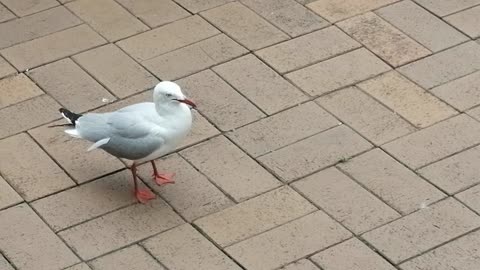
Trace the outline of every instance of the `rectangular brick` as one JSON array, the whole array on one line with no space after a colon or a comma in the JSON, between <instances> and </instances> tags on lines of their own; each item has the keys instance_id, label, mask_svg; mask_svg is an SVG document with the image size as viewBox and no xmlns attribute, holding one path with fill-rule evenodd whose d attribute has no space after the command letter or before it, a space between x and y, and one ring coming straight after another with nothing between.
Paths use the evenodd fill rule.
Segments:
<instances>
[{"instance_id":1,"label":"rectangular brick","mask_svg":"<svg viewBox=\"0 0 480 270\"><path fill-rule=\"evenodd\" d=\"M223 34L218 35L188 46L148 60L142 63L145 66L153 73L163 80L174 80L205 69L217 64L224 62L241 55L247 53L247 50L231 39Z\"/></svg>"},{"instance_id":2,"label":"rectangular brick","mask_svg":"<svg viewBox=\"0 0 480 270\"><path fill-rule=\"evenodd\" d=\"M48 95L41 95L36 97L16 104L2 109L0 109L0 127L9 127L0 129L0 139L20 132L48 122L58 118L58 109L61 106Z\"/></svg>"},{"instance_id":3,"label":"rectangular brick","mask_svg":"<svg viewBox=\"0 0 480 270\"><path fill-rule=\"evenodd\" d=\"M329 24L328 22L294 0L265 0L261 1L251 0L241 0L242 3L267 20L271 23L279 28L289 35L292 36L296 36L311 32L326 26Z\"/></svg>"},{"instance_id":4,"label":"rectangular brick","mask_svg":"<svg viewBox=\"0 0 480 270\"><path fill-rule=\"evenodd\" d=\"M7 138L0 141L0 171L2 175L25 200L30 201L75 185L75 184L35 142L27 135L23 133L18 135Z\"/></svg>"},{"instance_id":5,"label":"rectangular brick","mask_svg":"<svg viewBox=\"0 0 480 270\"><path fill-rule=\"evenodd\" d=\"M356 50L327 60L311 66L289 73L285 76L291 81L309 94L314 96L324 94L361 81L390 70L390 67L370 52L363 48Z\"/></svg>"},{"instance_id":6,"label":"rectangular brick","mask_svg":"<svg viewBox=\"0 0 480 270\"><path fill-rule=\"evenodd\" d=\"M15 270L5 258L0 253L0 269L5 270Z\"/></svg>"},{"instance_id":7,"label":"rectangular brick","mask_svg":"<svg viewBox=\"0 0 480 270\"><path fill-rule=\"evenodd\" d=\"M146 25L132 15L120 5L113 0L77 0L66 4L65 6L69 9L85 22L88 24L101 35L111 42L143 32L149 29Z\"/></svg>"},{"instance_id":8,"label":"rectangular brick","mask_svg":"<svg viewBox=\"0 0 480 270\"><path fill-rule=\"evenodd\" d=\"M294 188L324 211L330 215L356 234L358 234L374 228L400 217L398 213L337 169L333 167L322 171L296 182L292 184ZM348 196L339 196L339 194L348 194Z\"/></svg>"},{"instance_id":9,"label":"rectangular brick","mask_svg":"<svg viewBox=\"0 0 480 270\"><path fill-rule=\"evenodd\" d=\"M430 251L405 263L401 264L401 269L406 270L426 269L445 270L456 269L469 270L473 270L477 269L480 262L480 253L478 247L480 244L480 232L476 231L466 235L447 244Z\"/></svg>"},{"instance_id":10,"label":"rectangular brick","mask_svg":"<svg viewBox=\"0 0 480 270\"><path fill-rule=\"evenodd\" d=\"M373 52L391 65L396 66L400 66L426 56L430 54L430 51L391 25L373 12L369 12L362 15L357 16L341 22L337 23L338 26Z\"/></svg>"},{"instance_id":11,"label":"rectangular brick","mask_svg":"<svg viewBox=\"0 0 480 270\"><path fill-rule=\"evenodd\" d=\"M81 263L76 265L66 268L65 270L93 270L85 263Z\"/></svg>"},{"instance_id":12,"label":"rectangular brick","mask_svg":"<svg viewBox=\"0 0 480 270\"><path fill-rule=\"evenodd\" d=\"M473 72L480 69L480 44L471 41L446 50L404 66L399 68L398 71L423 87L427 89L440 85Z\"/></svg>"},{"instance_id":13,"label":"rectangular brick","mask_svg":"<svg viewBox=\"0 0 480 270\"><path fill-rule=\"evenodd\" d=\"M430 11L442 17L455 12L471 7L475 5L480 4L480 0L459 0L455 1L447 0L416 0L417 3L423 6Z\"/></svg>"},{"instance_id":14,"label":"rectangular brick","mask_svg":"<svg viewBox=\"0 0 480 270\"><path fill-rule=\"evenodd\" d=\"M374 12L378 15L424 46L431 51L436 52L458 44L469 39L460 32L426 10L411 1L408 0L389 5Z\"/></svg>"},{"instance_id":15,"label":"rectangular brick","mask_svg":"<svg viewBox=\"0 0 480 270\"><path fill-rule=\"evenodd\" d=\"M90 263L94 269L109 270L165 270L165 268L158 263L154 258L141 247L137 245L131 246L96 259L90 262Z\"/></svg>"},{"instance_id":16,"label":"rectangular brick","mask_svg":"<svg viewBox=\"0 0 480 270\"><path fill-rule=\"evenodd\" d=\"M173 1L169 0L116 0L123 6L143 22L152 28L158 27L158 26L181 19L190 15L189 13Z\"/></svg>"},{"instance_id":17,"label":"rectangular brick","mask_svg":"<svg viewBox=\"0 0 480 270\"><path fill-rule=\"evenodd\" d=\"M455 195L456 198L458 199L473 210L477 212L478 214L480 211L480 200L478 194L479 196L480 190L480 186L476 185Z\"/></svg>"},{"instance_id":18,"label":"rectangular brick","mask_svg":"<svg viewBox=\"0 0 480 270\"><path fill-rule=\"evenodd\" d=\"M182 88L184 93L196 102L200 111L214 124L223 131L230 130L242 126L266 116L263 113L225 82L217 75L209 70L207 70L187 77L182 79L177 82Z\"/></svg>"},{"instance_id":19,"label":"rectangular brick","mask_svg":"<svg viewBox=\"0 0 480 270\"><path fill-rule=\"evenodd\" d=\"M480 145L471 149L462 152L427 166L419 170L418 172L427 179L450 194L454 194L462 190L479 183L480 181L480 175L478 169L478 165L480 161Z\"/></svg>"},{"instance_id":20,"label":"rectangular brick","mask_svg":"<svg viewBox=\"0 0 480 270\"><path fill-rule=\"evenodd\" d=\"M225 208L232 206L234 203L204 176L185 160L177 154L173 154L156 162L158 170L176 174L174 178L175 185L159 186L152 180L152 169L149 163L139 166L139 174L153 190L155 190L164 199L181 215L189 222L212 213L217 212Z\"/></svg>"},{"instance_id":21,"label":"rectangular brick","mask_svg":"<svg viewBox=\"0 0 480 270\"><path fill-rule=\"evenodd\" d=\"M62 6L54 8L45 11L0 24L0 36L2 36L0 43L0 48L4 48L37 38L83 23L67 9Z\"/></svg>"},{"instance_id":22,"label":"rectangular brick","mask_svg":"<svg viewBox=\"0 0 480 270\"><path fill-rule=\"evenodd\" d=\"M159 82L156 78L116 46L112 44L110 44L97 48L88 51L74 56L73 59L113 93L119 97L123 97L134 94L153 87Z\"/></svg>"},{"instance_id":23,"label":"rectangular brick","mask_svg":"<svg viewBox=\"0 0 480 270\"><path fill-rule=\"evenodd\" d=\"M143 242L142 245L163 264L170 269L183 270L193 269L200 270L223 270L225 269L238 270L242 269L197 231L189 224L185 224L151 238Z\"/></svg>"},{"instance_id":24,"label":"rectangular brick","mask_svg":"<svg viewBox=\"0 0 480 270\"><path fill-rule=\"evenodd\" d=\"M68 58L33 69L27 74L50 95L60 102L65 107L77 113L82 112L104 105L102 101L103 97L113 102L116 98L94 79L78 66L71 60L71 59Z\"/></svg>"},{"instance_id":25,"label":"rectangular brick","mask_svg":"<svg viewBox=\"0 0 480 270\"><path fill-rule=\"evenodd\" d=\"M182 219L164 202L159 198L157 198L147 205L137 204L128 207L76 226L58 233L66 242L70 246L81 256L83 260L88 260L113 250L121 248L130 244L174 227L182 223Z\"/></svg>"},{"instance_id":26,"label":"rectangular brick","mask_svg":"<svg viewBox=\"0 0 480 270\"><path fill-rule=\"evenodd\" d=\"M480 106L478 106L474 108L467 111L466 113L475 119L479 121L480 121Z\"/></svg>"},{"instance_id":27,"label":"rectangular brick","mask_svg":"<svg viewBox=\"0 0 480 270\"><path fill-rule=\"evenodd\" d=\"M15 68L14 68L2 57L0 57L0 78L2 78L13 74L17 72Z\"/></svg>"},{"instance_id":28,"label":"rectangular brick","mask_svg":"<svg viewBox=\"0 0 480 270\"><path fill-rule=\"evenodd\" d=\"M311 259L323 269L334 270L349 270L353 269L378 270L395 270L396 268L390 264L384 259L359 240L357 238L353 238L321 252L311 257Z\"/></svg>"},{"instance_id":29,"label":"rectangular brick","mask_svg":"<svg viewBox=\"0 0 480 270\"><path fill-rule=\"evenodd\" d=\"M202 16L228 35L244 46L251 50L256 50L288 39L288 35L287 35L273 26L261 17L240 3L234 2L202 12Z\"/></svg>"},{"instance_id":30,"label":"rectangular brick","mask_svg":"<svg viewBox=\"0 0 480 270\"><path fill-rule=\"evenodd\" d=\"M219 136L208 141L189 148L179 153L190 162L217 186L231 196L237 202L242 201L279 186L281 183L272 175L258 164L252 159L223 136Z\"/></svg>"},{"instance_id":31,"label":"rectangular brick","mask_svg":"<svg viewBox=\"0 0 480 270\"><path fill-rule=\"evenodd\" d=\"M425 165L455 153L480 142L480 124L476 121L466 115L460 115L439 123L396 140L383 146L384 149L412 169L416 169Z\"/></svg>"},{"instance_id":32,"label":"rectangular brick","mask_svg":"<svg viewBox=\"0 0 480 270\"><path fill-rule=\"evenodd\" d=\"M472 38L480 37L480 30L477 28L480 24L480 6L477 6L449 16L444 19L451 24Z\"/></svg>"},{"instance_id":33,"label":"rectangular brick","mask_svg":"<svg viewBox=\"0 0 480 270\"><path fill-rule=\"evenodd\" d=\"M16 16L8 9L3 5L0 2L0 22L2 22L10 20L16 18Z\"/></svg>"},{"instance_id":34,"label":"rectangular brick","mask_svg":"<svg viewBox=\"0 0 480 270\"><path fill-rule=\"evenodd\" d=\"M404 77L396 71L392 71L366 81L357 85L366 92L390 108L396 113L402 116L416 127L423 128L450 117L458 113L453 108Z\"/></svg>"},{"instance_id":35,"label":"rectangular brick","mask_svg":"<svg viewBox=\"0 0 480 270\"><path fill-rule=\"evenodd\" d=\"M371 97L364 93L356 87L349 87L321 97L315 101L320 105L347 124L370 140L375 144L379 145L415 131L415 129L412 125Z\"/></svg>"},{"instance_id":36,"label":"rectangular brick","mask_svg":"<svg viewBox=\"0 0 480 270\"><path fill-rule=\"evenodd\" d=\"M455 80L449 82L431 89L430 92L437 96L454 107L461 111L464 111L469 109L480 104L480 71L478 71L473 73Z\"/></svg>"},{"instance_id":37,"label":"rectangular brick","mask_svg":"<svg viewBox=\"0 0 480 270\"><path fill-rule=\"evenodd\" d=\"M319 268L314 265L310 260L306 259L302 259L298 261L287 265L284 267L280 268L280 270L319 270Z\"/></svg>"},{"instance_id":38,"label":"rectangular brick","mask_svg":"<svg viewBox=\"0 0 480 270\"><path fill-rule=\"evenodd\" d=\"M368 152L339 165L340 168L351 176L363 186L375 194L393 208L403 214L407 214L439 200L446 196L442 192L394 159L378 148Z\"/></svg>"},{"instance_id":39,"label":"rectangular brick","mask_svg":"<svg viewBox=\"0 0 480 270\"><path fill-rule=\"evenodd\" d=\"M60 59L102 44L106 41L89 27L85 25L81 25L58 32L4 49L0 51L1 54L20 71Z\"/></svg>"},{"instance_id":40,"label":"rectangular brick","mask_svg":"<svg viewBox=\"0 0 480 270\"><path fill-rule=\"evenodd\" d=\"M300 195L288 187L282 187L261 195L249 200L197 220L193 223L198 227L214 241L219 245L223 247L231 245L237 242L263 232L312 212L317 209Z\"/></svg>"},{"instance_id":41,"label":"rectangular brick","mask_svg":"<svg viewBox=\"0 0 480 270\"><path fill-rule=\"evenodd\" d=\"M362 237L393 262L397 264L409 258L450 240L476 228L480 226L480 217L457 201L453 198L449 198L435 204L428 208L418 211L386 225L365 234Z\"/></svg>"},{"instance_id":42,"label":"rectangular brick","mask_svg":"<svg viewBox=\"0 0 480 270\"><path fill-rule=\"evenodd\" d=\"M53 230L58 231L104 214L136 202L136 198L132 195L133 183L131 173L127 170L122 171L105 177L89 183L73 188L33 202L32 206L50 226Z\"/></svg>"},{"instance_id":43,"label":"rectangular brick","mask_svg":"<svg viewBox=\"0 0 480 270\"><path fill-rule=\"evenodd\" d=\"M193 13L198 13L198 12L213 8L230 2L233 2L235 0L176 0L177 4L178 3L188 10Z\"/></svg>"},{"instance_id":44,"label":"rectangular brick","mask_svg":"<svg viewBox=\"0 0 480 270\"><path fill-rule=\"evenodd\" d=\"M46 269L59 270L79 262L79 260L74 254L48 227L35 213L27 204L23 204L9 208L0 212L0 234L2 253L19 269Z\"/></svg>"},{"instance_id":45,"label":"rectangular brick","mask_svg":"<svg viewBox=\"0 0 480 270\"><path fill-rule=\"evenodd\" d=\"M336 222L321 211L318 211L311 214L244 241L226 248L225 251L246 268L253 270L259 270L274 269L341 241L349 237L352 234L342 227ZM259 254L261 254L261 260L257 259Z\"/></svg>"},{"instance_id":46,"label":"rectangular brick","mask_svg":"<svg viewBox=\"0 0 480 270\"><path fill-rule=\"evenodd\" d=\"M382 7L397 1L398 0L357 0L353 1L345 0L318 0L316 1L307 1L312 3L307 4L307 8L308 7L315 12L332 23L338 21L360 14L364 13L368 11Z\"/></svg>"},{"instance_id":47,"label":"rectangular brick","mask_svg":"<svg viewBox=\"0 0 480 270\"><path fill-rule=\"evenodd\" d=\"M345 125L342 125L313 136L261 157L258 160L280 177L284 181L289 182L296 179L314 172L369 149L373 146Z\"/></svg>"},{"instance_id":48,"label":"rectangular brick","mask_svg":"<svg viewBox=\"0 0 480 270\"><path fill-rule=\"evenodd\" d=\"M213 70L252 102L268 114L272 114L276 112L297 104L307 99L307 96L264 63L253 55L249 55L239 58L213 68Z\"/></svg>"},{"instance_id":49,"label":"rectangular brick","mask_svg":"<svg viewBox=\"0 0 480 270\"><path fill-rule=\"evenodd\" d=\"M248 125L228 133L227 136L233 140L238 145L245 150L251 155L255 157L271 152L280 148L335 126L339 123L337 120L313 102L309 102L303 104Z\"/></svg>"},{"instance_id":50,"label":"rectangular brick","mask_svg":"<svg viewBox=\"0 0 480 270\"><path fill-rule=\"evenodd\" d=\"M279 72L283 73L307 66L314 63L351 50L361 45L336 27L332 26L297 38L292 39L270 47L257 51L256 54L263 60Z\"/></svg>"},{"instance_id":51,"label":"rectangular brick","mask_svg":"<svg viewBox=\"0 0 480 270\"><path fill-rule=\"evenodd\" d=\"M50 128L47 125L28 131L41 145L68 173L77 183L85 182L104 175L111 172L124 168L125 166L120 160L99 149L91 152L85 151L93 144L85 140L74 138L64 133L62 128ZM62 121L52 123L55 124L66 123L63 119Z\"/></svg>"},{"instance_id":52,"label":"rectangular brick","mask_svg":"<svg viewBox=\"0 0 480 270\"><path fill-rule=\"evenodd\" d=\"M0 91L1 95L0 102L0 109L34 97L44 94L44 92L24 74L19 74L17 75L8 77L0 80Z\"/></svg>"},{"instance_id":53,"label":"rectangular brick","mask_svg":"<svg viewBox=\"0 0 480 270\"><path fill-rule=\"evenodd\" d=\"M125 51L132 57L140 61L144 61L174 50L194 43L220 33L219 31L199 16L191 16L186 18L146 32L118 42L117 45Z\"/></svg>"},{"instance_id":54,"label":"rectangular brick","mask_svg":"<svg viewBox=\"0 0 480 270\"><path fill-rule=\"evenodd\" d=\"M22 197L18 194L17 193L0 175L0 209L6 208L15 204L19 203L23 201ZM0 266L2 265L0 261ZM1 141L0 144L1 146ZM1 260L1 255L0 258Z\"/></svg>"},{"instance_id":55,"label":"rectangular brick","mask_svg":"<svg viewBox=\"0 0 480 270\"><path fill-rule=\"evenodd\" d=\"M6 6L17 15L21 17L44 10L48 9L55 6L59 5L58 1L52 0L24 0L20 1L16 0L2 0L2 3Z\"/></svg>"}]
</instances>

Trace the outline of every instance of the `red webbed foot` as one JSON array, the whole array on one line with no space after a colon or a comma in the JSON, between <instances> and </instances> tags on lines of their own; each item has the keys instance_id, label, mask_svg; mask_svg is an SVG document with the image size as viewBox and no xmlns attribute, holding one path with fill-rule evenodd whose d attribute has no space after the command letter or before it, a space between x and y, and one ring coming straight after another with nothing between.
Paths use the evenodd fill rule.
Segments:
<instances>
[{"instance_id":1,"label":"red webbed foot","mask_svg":"<svg viewBox=\"0 0 480 270\"><path fill-rule=\"evenodd\" d=\"M155 196L150 190L146 189L138 189L135 193L135 195L137 199L140 203L145 204L150 200L154 199L155 197Z\"/></svg>"},{"instance_id":2,"label":"red webbed foot","mask_svg":"<svg viewBox=\"0 0 480 270\"><path fill-rule=\"evenodd\" d=\"M157 185L159 185L172 184L176 182L172 179L175 175L175 173L159 173L155 174L154 172L153 176Z\"/></svg>"}]
</instances>

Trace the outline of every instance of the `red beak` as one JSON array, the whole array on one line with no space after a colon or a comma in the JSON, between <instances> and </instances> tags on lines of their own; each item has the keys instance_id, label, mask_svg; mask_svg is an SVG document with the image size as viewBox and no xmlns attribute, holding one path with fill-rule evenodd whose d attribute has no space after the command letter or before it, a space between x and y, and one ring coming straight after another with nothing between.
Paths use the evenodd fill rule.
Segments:
<instances>
[{"instance_id":1,"label":"red beak","mask_svg":"<svg viewBox=\"0 0 480 270\"><path fill-rule=\"evenodd\" d=\"M180 100L178 100L178 101L186 104L192 107L192 108L196 108L196 104L192 101L188 99L184 98L186 99Z\"/></svg>"}]
</instances>

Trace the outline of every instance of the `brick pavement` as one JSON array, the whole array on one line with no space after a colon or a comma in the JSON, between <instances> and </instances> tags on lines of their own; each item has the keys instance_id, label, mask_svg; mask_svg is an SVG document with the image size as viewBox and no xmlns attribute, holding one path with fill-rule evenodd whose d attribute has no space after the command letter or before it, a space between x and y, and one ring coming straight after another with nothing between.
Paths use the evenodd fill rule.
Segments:
<instances>
[{"instance_id":1,"label":"brick pavement","mask_svg":"<svg viewBox=\"0 0 480 270\"><path fill-rule=\"evenodd\" d=\"M153 0L0 0L0 270L123 270L217 270L236 269L259 270L478 270L480 263L480 72L480 0ZM130 174L122 161L101 151L85 152L89 144L66 136L61 129L50 129L46 126L61 122L57 110L61 105L78 112L113 110L132 103L150 100L152 87L161 80L176 80L198 105L192 132L176 152L157 160L158 168L177 172L176 184L161 187L151 184L149 166L138 167L143 184L159 196L145 205L137 204L132 194Z\"/></svg>"}]
</instances>

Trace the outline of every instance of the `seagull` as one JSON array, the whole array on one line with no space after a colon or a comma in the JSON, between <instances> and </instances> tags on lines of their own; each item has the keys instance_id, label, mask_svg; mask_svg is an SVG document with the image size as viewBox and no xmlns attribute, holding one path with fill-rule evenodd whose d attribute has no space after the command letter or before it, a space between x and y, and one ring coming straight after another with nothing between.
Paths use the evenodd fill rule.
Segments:
<instances>
[{"instance_id":1,"label":"seagull","mask_svg":"<svg viewBox=\"0 0 480 270\"><path fill-rule=\"evenodd\" d=\"M134 104L120 109L114 112L77 114L63 108L58 109L69 124L55 126L69 126L74 128L65 130L67 134L73 137L83 139L93 143L87 150L101 149L114 156L132 161L131 170L134 183L134 192L137 199L140 203L144 203L156 197L149 189L138 189L136 165L150 160L153 170L153 177L158 185L174 183L172 179L174 174L158 173L154 160L167 154L174 150L190 131L192 123L191 109L196 107L195 103L185 97L177 83L167 81L162 81L155 86L153 93L153 102L146 102Z\"/></svg>"}]
</instances>

